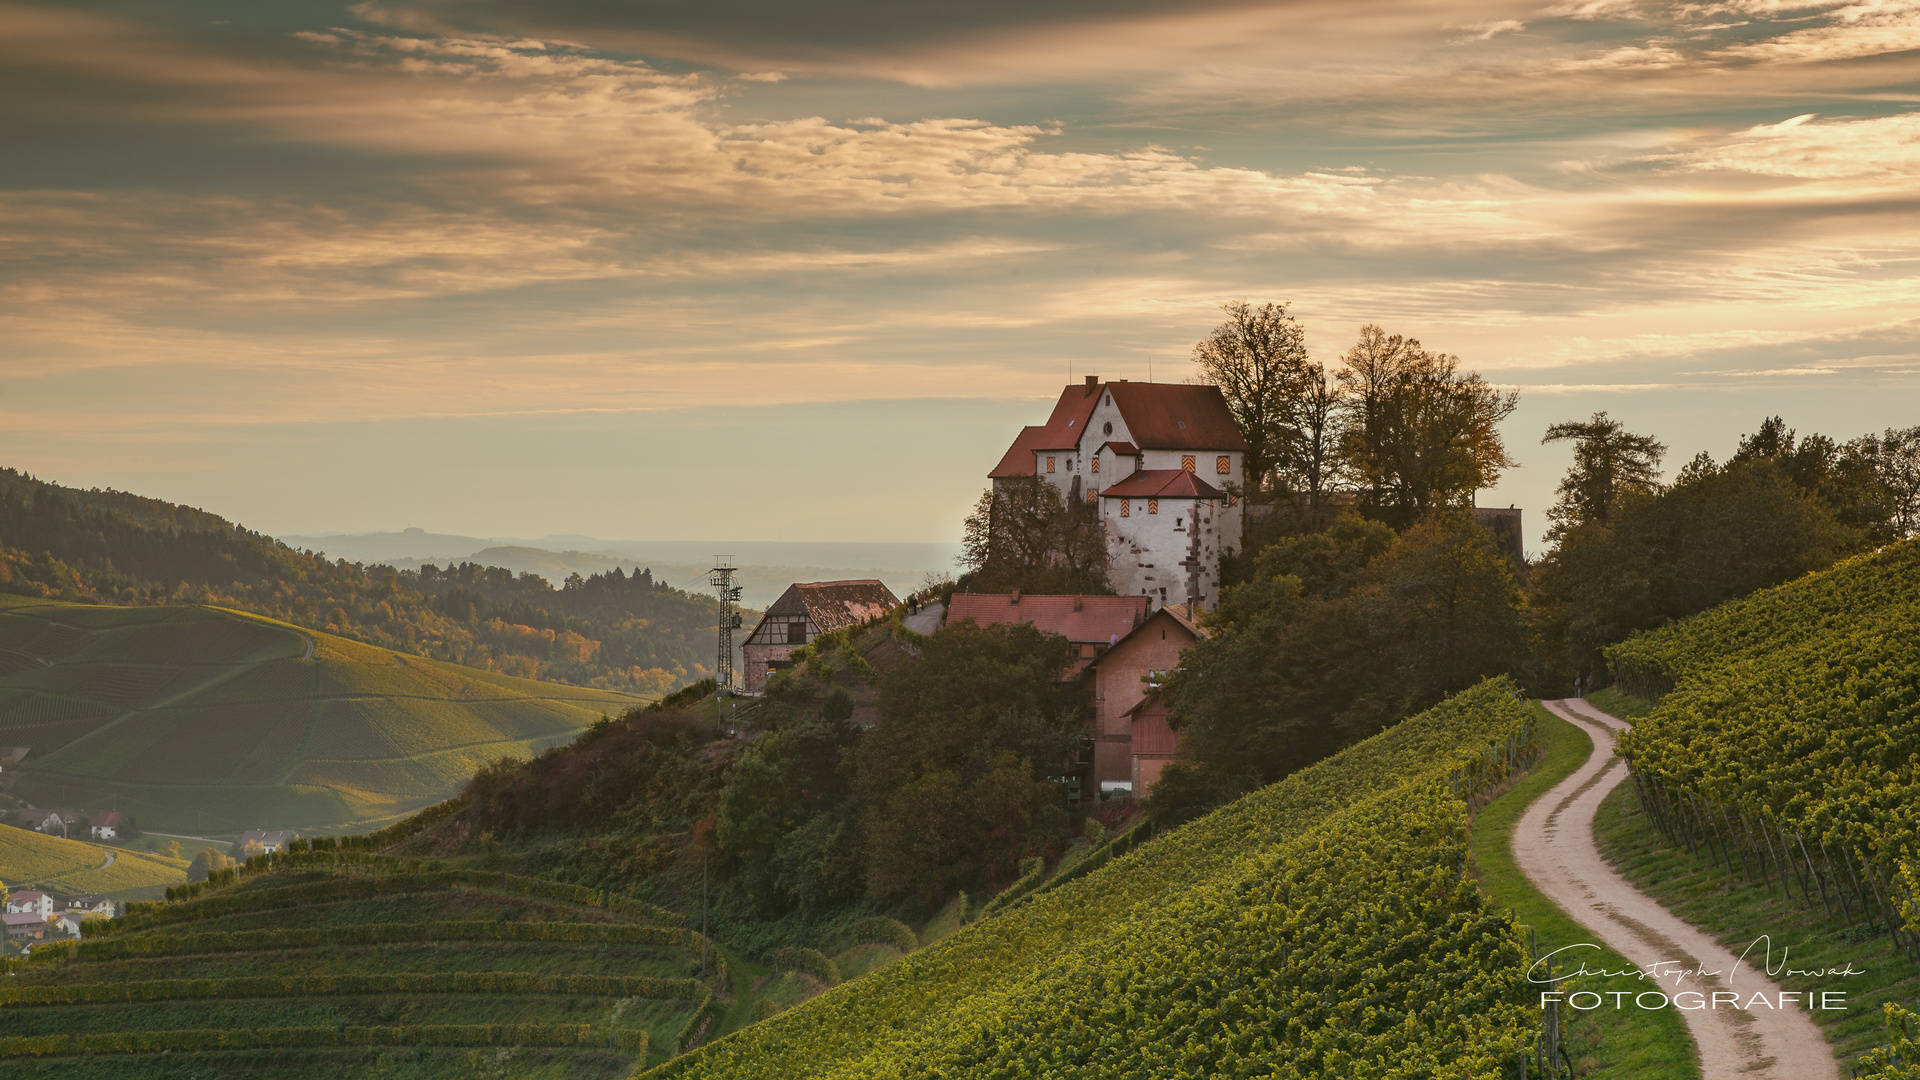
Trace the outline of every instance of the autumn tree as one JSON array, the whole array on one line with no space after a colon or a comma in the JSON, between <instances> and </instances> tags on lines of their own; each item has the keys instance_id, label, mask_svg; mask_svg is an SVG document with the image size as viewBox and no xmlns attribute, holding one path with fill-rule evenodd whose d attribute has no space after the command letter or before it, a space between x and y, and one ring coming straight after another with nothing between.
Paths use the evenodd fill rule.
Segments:
<instances>
[{"instance_id":1,"label":"autumn tree","mask_svg":"<svg viewBox=\"0 0 1920 1080\"><path fill-rule=\"evenodd\" d=\"M1438 509L1469 505L1474 491L1495 484L1501 472L1516 464L1505 451L1497 426L1517 408L1518 394L1500 392L1474 373L1461 371L1459 357L1427 350L1417 340L1387 333L1369 324L1344 356L1345 366L1337 376L1346 421L1341 434L1341 454L1366 492L1375 514L1402 525Z\"/></svg>"},{"instance_id":2,"label":"autumn tree","mask_svg":"<svg viewBox=\"0 0 1920 1080\"><path fill-rule=\"evenodd\" d=\"M1656 488L1666 447L1653 437L1633 434L1603 412L1597 412L1587 422L1571 421L1550 425L1542 440L1543 445L1565 441L1574 442L1575 460L1557 488L1558 501L1546 514L1553 526L1548 535L1551 541L1573 527L1588 522L1607 522L1618 499L1626 493L1649 493Z\"/></svg>"},{"instance_id":3,"label":"autumn tree","mask_svg":"<svg viewBox=\"0 0 1920 1080\"><path fill-rule=\"evenodd\" d=\"M983 493L963 525L963 587L977 591L1004 592L1016 589L1034 593L1071 594L1108 594L1105 542L1097 506L1091 501L1069 502L1045 479L1035 476L1004 477Z\"/></svg>"}]
</instances>

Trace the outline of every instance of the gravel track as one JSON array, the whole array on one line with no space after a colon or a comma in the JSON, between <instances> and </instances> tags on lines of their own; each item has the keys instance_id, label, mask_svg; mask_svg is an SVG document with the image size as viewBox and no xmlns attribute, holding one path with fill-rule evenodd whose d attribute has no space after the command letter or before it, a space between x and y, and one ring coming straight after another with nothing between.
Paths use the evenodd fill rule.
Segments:
<instances>
[{"instance_id":1,"label":"gravel track","mask_svg":"<svg viewBox=\"0 0 1920 1080\"><path fill-rule=\"evenodd\" d=\"M1737 965L1737 957L1708 934L1678 918L1616 873L1598 851L1593 826L1599 804L1627 775L1626 763L1614 755L1614 732L1629 726L1578 698L1544 702L1547 708L1589 734L1596 750L1586 763L1530 806L1513 833L1513 850L1519 868L1540 890L1601 941L1643 969L1666 960L1699 974L1665 977L1658 988L1668 995L1695 990L1708 1002L1715 991L1737 993L1739 1004L1751 1004L1756 993L1780 1003L1781 987L1766 978L1761 956ZM1838 1064L1819 1028L1796 1006L1746 1010L1723 999L1715 1007L1681 1011L1697 1049L1703 1080L1838 1080ZM1556 956L1557 970L1574 970L1584 949Z\"/></svg>"}]
</instances>

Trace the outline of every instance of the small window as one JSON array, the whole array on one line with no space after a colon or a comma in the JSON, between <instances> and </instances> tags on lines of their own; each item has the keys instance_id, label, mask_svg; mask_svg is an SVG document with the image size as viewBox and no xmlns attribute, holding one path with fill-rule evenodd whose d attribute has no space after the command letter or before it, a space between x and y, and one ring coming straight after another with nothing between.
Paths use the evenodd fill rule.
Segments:
<instances>
[{"instance_id":1,"label":"small window","mask_svg":"<svg viewBox=\"0 0 1920 1080\"><path fill-rule=\"evenodd\" d=\"M1231 460L1229 456L1221 455L1216 458L1216 473L1219 475L1230 475L1231 471Z\"/></svg>"},{"instance_id":2,"label":"small window","mask_svg":"<svg viewBox=\"0 0 1920 1080\"><path fill-rule=\"evenodd\" d=\"M1188 473L1194 473L1196 470L1196 459L1195 455L1182 455L1181 462L1181 466L1182 470Z\"/></svg>"},{"instance_id":3,"label":"small window","mask_svg":"<svg viewBox=\"0 0 1920 1080\"><path fill-rule=\"evenodd\" d=\"M1113 426L1111 422L1106 422L1103 426L1103 435L1111 436L1113 432Z\"/></svg>"},{"instance_id":4,"label":"small window","mask_svg":"<svg viewBox=\"0 0 1920 1080\"><path fill-rule=\"evenodd\" d=\"M1097 456L1091 460L1091 473L1096 474L1100 473L1100 461Z\"/></svg>"},{"instance_id":5,"label":"small window","mask_svg":"<svg viewBox=\"0 0 1920 1080\"><path fill-rule=\"evenodd\" d=\"M1237 497L1229 492L1227 499L1227 507L1233 507L1237 506Z\"/></svg>"},{"instance_id":6,"label":"small window","mask_svg":"<svg viewBox=\"0 0 1920 1080\"><path fill-rule=\"evenodd\" d=\"M1130 517L1130 499L1122 499L1120 505L1120 517Z\"/></svg>"},{"instance_id":7,"label":"small window","mask_svg":"<svg viewBox=\"0 0 1920 1080\"><path fill-rule=\"evenodd\" d=\"M1147 512L1151 515L1158 513L1158 502L1157 498L1148 499Z\"/></svg>"},{"instance_id":8,"label":"small window","mask_svg":"<svg viewBox=\"0 0 1920 1080\"><path fill-rule=\"evenodd\" d=\"M1088 500L1091 504L1097 502L1099 495L1098 489L1089 489Z\"/></svg>"},{"instance_id":9,"label":"small window","mask_svg":"<svg viewBox=\"0 0 1920 1080\"><path fill-rule=\"evenodd\" d=\"M786 644L806 644L806 630L807 624L803 621L790 621L787 625Z\"/></svg>"},{"instance_id":10,"label":"small window","mask_svg":"<svg viewBox=\"0 0 1920 1080\"><path fill-rule=\"evenodd\" d=\"M1049 456L1046 460L1046 473L1053 474L1056 470L1056 458Z\"/></svg>"}]
</instances>

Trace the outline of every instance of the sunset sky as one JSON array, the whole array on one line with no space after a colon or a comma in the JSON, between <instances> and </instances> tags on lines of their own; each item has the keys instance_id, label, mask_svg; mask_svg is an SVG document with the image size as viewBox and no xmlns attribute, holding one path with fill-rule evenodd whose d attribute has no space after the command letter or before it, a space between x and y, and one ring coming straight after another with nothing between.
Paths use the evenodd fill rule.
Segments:
<instances>
[{"instance_id":1,"label":"sunset sky","mask_svg":"<svg viewBox=\"0 0 1920 1080\"><path fill-rule=\"evenodd\" d=\"M1604 409L1670 444L1669 474L1700 449L1722 457L1767 414L1843 438L1920 418L1920 1L1668 3L980 3L964 4L447 0L0 4L0 462L61 483L110 486L191 503L274 533L422 528L487 536L586 533L606 538L948 541L1006 445L1070 377L1189 379L1191 349L1230 299L1291 301L1316 359L1332 364L1369 321L1447 352L1522 397L1505 433L1521 467L1483 502L1526 506L1536 535L1568 451L1538 444L1546 425Z\"/></svg>"}]
</instances>

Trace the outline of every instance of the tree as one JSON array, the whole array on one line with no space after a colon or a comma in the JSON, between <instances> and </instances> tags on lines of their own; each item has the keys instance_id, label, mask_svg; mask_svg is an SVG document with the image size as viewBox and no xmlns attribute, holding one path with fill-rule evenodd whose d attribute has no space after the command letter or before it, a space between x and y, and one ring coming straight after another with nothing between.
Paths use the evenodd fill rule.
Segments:
<instances>
[{"instance_id":1,"label":"tree","mask_svg":"<svg viewBox=\"0 0 1920 1080\"><path fill-rule=\"evenodd\" d=\"M1920 424L1906 429L1887 429L1879 435L1867 435L1848 444L1848 452L1868 463L1886 494L1889 526L1897 536L1908 537L1920 534Z\"/></svg>"},{"instance_id":2,"label":"tree","mask_svg":"<svg viewBox=\"0 0 1920 1080\"><path fill-rule=\"evenodd\" d=\"M1283 304L1266 303L1256 308L1241 299L1222 305L1229 318L1193 348L1193 359L1201 368L1203 379L1218 386L1248 448L1244 464L1250 497L1266 489L1270 472L1288 455L1288 444L1298 438L1299 419L1297 404L1306 393L1309 367L1303 329Z\"/></svg>"},{"instance_id":3,"label":"tree","mask_svg":"<svg viewBox=\"0 0 1920 1080\"><path fill-rule=\"evenodd\" d=\"M982 495L963 525L963 587L988 592L1004 592L1016 589L1034 593L1106 595L1112 592L1107 580L1105 540L1098 509L1091 501L1068 503L1051 483L1036 475L1000 479Z\"/></svg>"},{"instance_id":4,"label":"tree","mask_svg":"<svg viewBox=\"0 0 1920 1080\"><path fill-rule=\"evenodd\" d=\"M187 873L187 881L192 882L204 881L210 873L236 865L235 860L211 847L201 849L190 864Z\"/></svg>"},{"instance_id":5,"label":"tree","mask_svg":"<svg viewBox=\"0 0 1920 1080\"><path fill-rule=\"evenodd\" d=\"M1607 521L1616 502L1625 492L1650 493L1656 488L1666 447L1652 437L1632 434L1604 412L1596 412L1587 422L1571 421L1550 425L1541 443L1575 442L1575 461L1557 488L1558 502L1546 513L1553 526L1548 535L1550 541L1578 524Z\"/></svg>"},{"instance_id":6,"label":"tree","mask_svg":"<svg viewBox=\"0 0 1920 1080\"><path fill-rule=\"evenodd\" d=\"M1405 525L1434 510L1469 505L1474 491L1497 482L1500 472L1517 464L1506 454L1497 426L1518 407L1517 393L1500 393L1474 373L1461 373L1457 356L1426 351L1417 340L1388 335L1370 324L1345 356L1346 366L1337 376L1347 417L1340 442L1344 458L1368 491L1374 512L1393 522Z\"/></svg>"}]
</instances>

